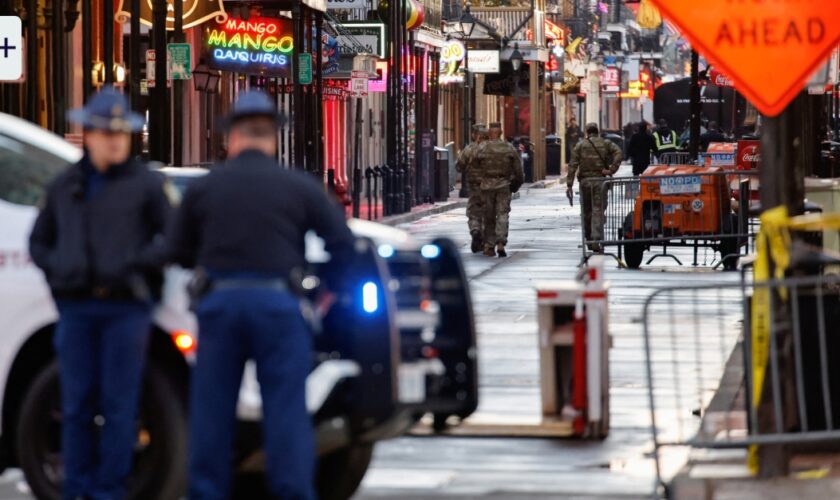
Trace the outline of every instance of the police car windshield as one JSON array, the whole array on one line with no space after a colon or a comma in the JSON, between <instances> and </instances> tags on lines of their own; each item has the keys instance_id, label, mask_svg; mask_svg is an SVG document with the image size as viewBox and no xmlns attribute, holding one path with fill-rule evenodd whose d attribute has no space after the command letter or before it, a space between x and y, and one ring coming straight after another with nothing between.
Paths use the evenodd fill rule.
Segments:
<instances>
[{"instance_id":1,"label":"police car windshield","mask_svg":"<svg viewBox=\"0 0 840 500\"><path fill-rule=\"evenodd\" d=\"M68 166L68 162L33 145L18 140L0 133L0 199L15 204L33 206L37 205L42 197L47 185L61 172Z\"/></svg>"}]
</instances>

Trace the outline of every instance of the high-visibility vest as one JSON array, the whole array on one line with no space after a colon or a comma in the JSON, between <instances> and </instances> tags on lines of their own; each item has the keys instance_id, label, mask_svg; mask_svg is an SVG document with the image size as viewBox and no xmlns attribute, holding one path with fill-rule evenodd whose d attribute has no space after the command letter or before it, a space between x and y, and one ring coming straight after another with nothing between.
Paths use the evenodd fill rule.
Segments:
<instances>
[{"instance_id":1,"label":"high-visibility vest","mask_svg":"<svg viewBox=\"0 0 840 500\"><path fill-rule=\"evenodd\" d=\"M676 132L672 130L669 135L665 136L660 135L659 131L655 131L653 135L656 144L657 152L661 153L666 152L676 151L677 147L677 140L678 138Z\"/></svg>"}]
</instances>

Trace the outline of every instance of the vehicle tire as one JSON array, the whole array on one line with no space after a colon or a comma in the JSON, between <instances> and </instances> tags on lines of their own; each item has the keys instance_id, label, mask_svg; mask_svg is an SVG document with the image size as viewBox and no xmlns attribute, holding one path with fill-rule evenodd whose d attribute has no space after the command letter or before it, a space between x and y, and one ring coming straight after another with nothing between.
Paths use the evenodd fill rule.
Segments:
<instances>
[{"instance_id":1,"label":"vehicle tire","mask_svg":"<svg viewBox=\"0 0 840 500\"><path fill-rule=\"evenodd\" d=\"M738 238L722 238L719 243L718 248L723 264L724 269L730 271L737 270L739 259L738 255L740 246ZM737 216L732 213L728 218L724 216L722 227L723 234L737 234L739 230Z\"/></svg>"},{"instance_id":2,"label":"vehicle tire","mask_svg":"<svg viewBox=\"0 0 840 500\"><path fill-rule=\"evenodd\" d=\"M128 485L128 498L174 500L184 496L186 487L186 452L187 428L183 403L162 371L152 366L147 369L142 396L134 467ZM64 473L60 450L61 436L61 412L58 364L54 362L43 369L32 384L21 406L17 425L16 443L19 462L32 493L38 498L44 500L60 499Z\"/></svg>"},{"instance_id":3,"label":"vehicle tire","mask_svg":"<svg viewBox=\"0 0 840 500\"><path fill-rule=\"evenodd\" d=\"M373 455L373 444L365 443L358 443L335 451L319 458L317 487L320 500L347 500L354 494L360 485L365 475Z\"/></svg>"},{"instance_id":4,"label":"vehicle tire","mask_svg":"<svg viewBox=\"0 0 840 500\"><path fill-rule=\"evenodd\" d=\"M448 426L448 419L449 415L445 414L434 414L432 427L434 432L438 434L442 433L447 430Z\"/></svg>"},{"instance_id":5,"label":"vehicle tire","mask_svg":"<svg viewBox=\"0 0 840 500\"><path fill-rule=\"evenodd\" d=\"M638 269L642 263L645 246L641 243L633 243L629 242L624 244L624 248L623 249L625 262L630 269ZM623 238L628 241L627 235L633 235L633 228L634 212L632 211L626 215L623 226L624 233Z\"/></svg>"},{"instance_id":6,"label":"vehicle tire","mask_svg":"<svg viewBox=\"0 0 840 500\"><path fill-rule=\"evenodd\" d=\"M625 262L630 269L639 269L642 262L645 249L643 243L624 243L624 254Z\"/></svg>"}]
</instances>

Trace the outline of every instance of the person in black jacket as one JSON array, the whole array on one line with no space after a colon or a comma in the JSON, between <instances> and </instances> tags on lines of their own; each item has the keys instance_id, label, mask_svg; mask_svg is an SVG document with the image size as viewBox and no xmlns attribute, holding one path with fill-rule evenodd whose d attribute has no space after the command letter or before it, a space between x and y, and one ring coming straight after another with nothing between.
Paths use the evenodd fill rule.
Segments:
<instances>
[{"instance_id":1,"label":"person in black jacket","mask_svg":"<svg viewBox=\"0 0 840 500\"><path fill-rule=\"evenodd\" d=\"M630 157L634 176L641 175L647 168L650 164L651 158L651 153L657 152L656 143L648 128L649 126L646 121L641 121L636 131L630 139L628 146L628 156Z\"/></svg>"},{"instance_id":2,"label":"person in black jacket","mask_svg":"<svg viewBox=\"0 0 840 500\"><path fill-rule=\"evenodd\" d=\"M304 235L311 229L320 234L331 257L327 271L322 275L330 288L353 249L355 241L342 211L310 173L284 169L276 162L278 116L274 102L263 92L248 92L236 102L227 126L228 159L189 187L176 214L169 241L173 259L185 267L202 269L208 280L195 307L200 325L197 358L191 381L191 441L189 497L193 500L226 498L230 495L237 400L246 360L255 360L262 399L266 476L277 499L314 500L315 440L305 396L306 379L312 367L312 339L301 313L299 299L293 292L292 280L300 276L305 263Z\"/></svg>"},{"instance_id":3,"label":"person in black jacket","mask_svg":"<svg viewBox=\"0 0 840 500\"><path fill-rule=\"evenodd\" d=\"M700 137L700 147L702 152L707 151L710 143L715 142L727 142L726 138L720 131L716 122L710 121L708 124L708 128L706 132L702 133Z\"/></svg>"},{"instance_id":4,"label":"person in black jacket","mask_svg":"<svg viewBox=\"0 0 840 500\"><path fill-rule=\"evenodd\" d=\"M153 302L159 291L162 265L166 256L163 238L170 208L163 186L163 177L150 171L145 165L129 158L132 133L141 129L144 119L130 110L126 98L108 86L92 97L84 108L71 111L70 119L84 126L85 157L62 174L48 187L45 202L30 235L30 255L37 266L44 272L60 314L54 337L61 381L63 462L65 467L63 498L123 498L136 442L136 418ZM98 414L105 419L99 428L93 421Z\"/></svg>"}]
</instances>

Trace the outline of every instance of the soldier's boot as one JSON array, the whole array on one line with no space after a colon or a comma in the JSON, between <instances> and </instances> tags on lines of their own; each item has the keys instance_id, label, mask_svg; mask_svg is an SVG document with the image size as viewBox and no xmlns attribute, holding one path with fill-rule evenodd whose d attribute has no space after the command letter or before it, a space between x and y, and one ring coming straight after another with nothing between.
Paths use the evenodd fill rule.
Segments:
<instances>
[{"instance_id":1,"label":"soldier's boot","mask_svg":"<svg viewBox=\"0 0 840 500\"><path fill-rule=\"evenodd\" d=\"M504 243L498 242L496 248L496 252L498 256L498 257L502 258L507 256Z\"/></svg>"},{"instance_id":2,"label":"soldier's boot","mask_svg":"<svg viewBox=\"0 0 840 500\"><path fill-rule=\"evenodd\" d=\"M485 256L494 257L496 256L496 253L494 247L490 246L486 246L483 253Z\"/></svg>"},{"instance_id":3,"label":"soldier's boot","mask_svg":"<svg viewBox=\"0 0 840 500\"><path fill-rule=\"evenodd\" d=\"M472 253L477 253L482 251L483 246L483 240L482 236L481 231L472 231L471 234L472 241L471 242L471 249Z\"/></svg>"}]
</instances>

